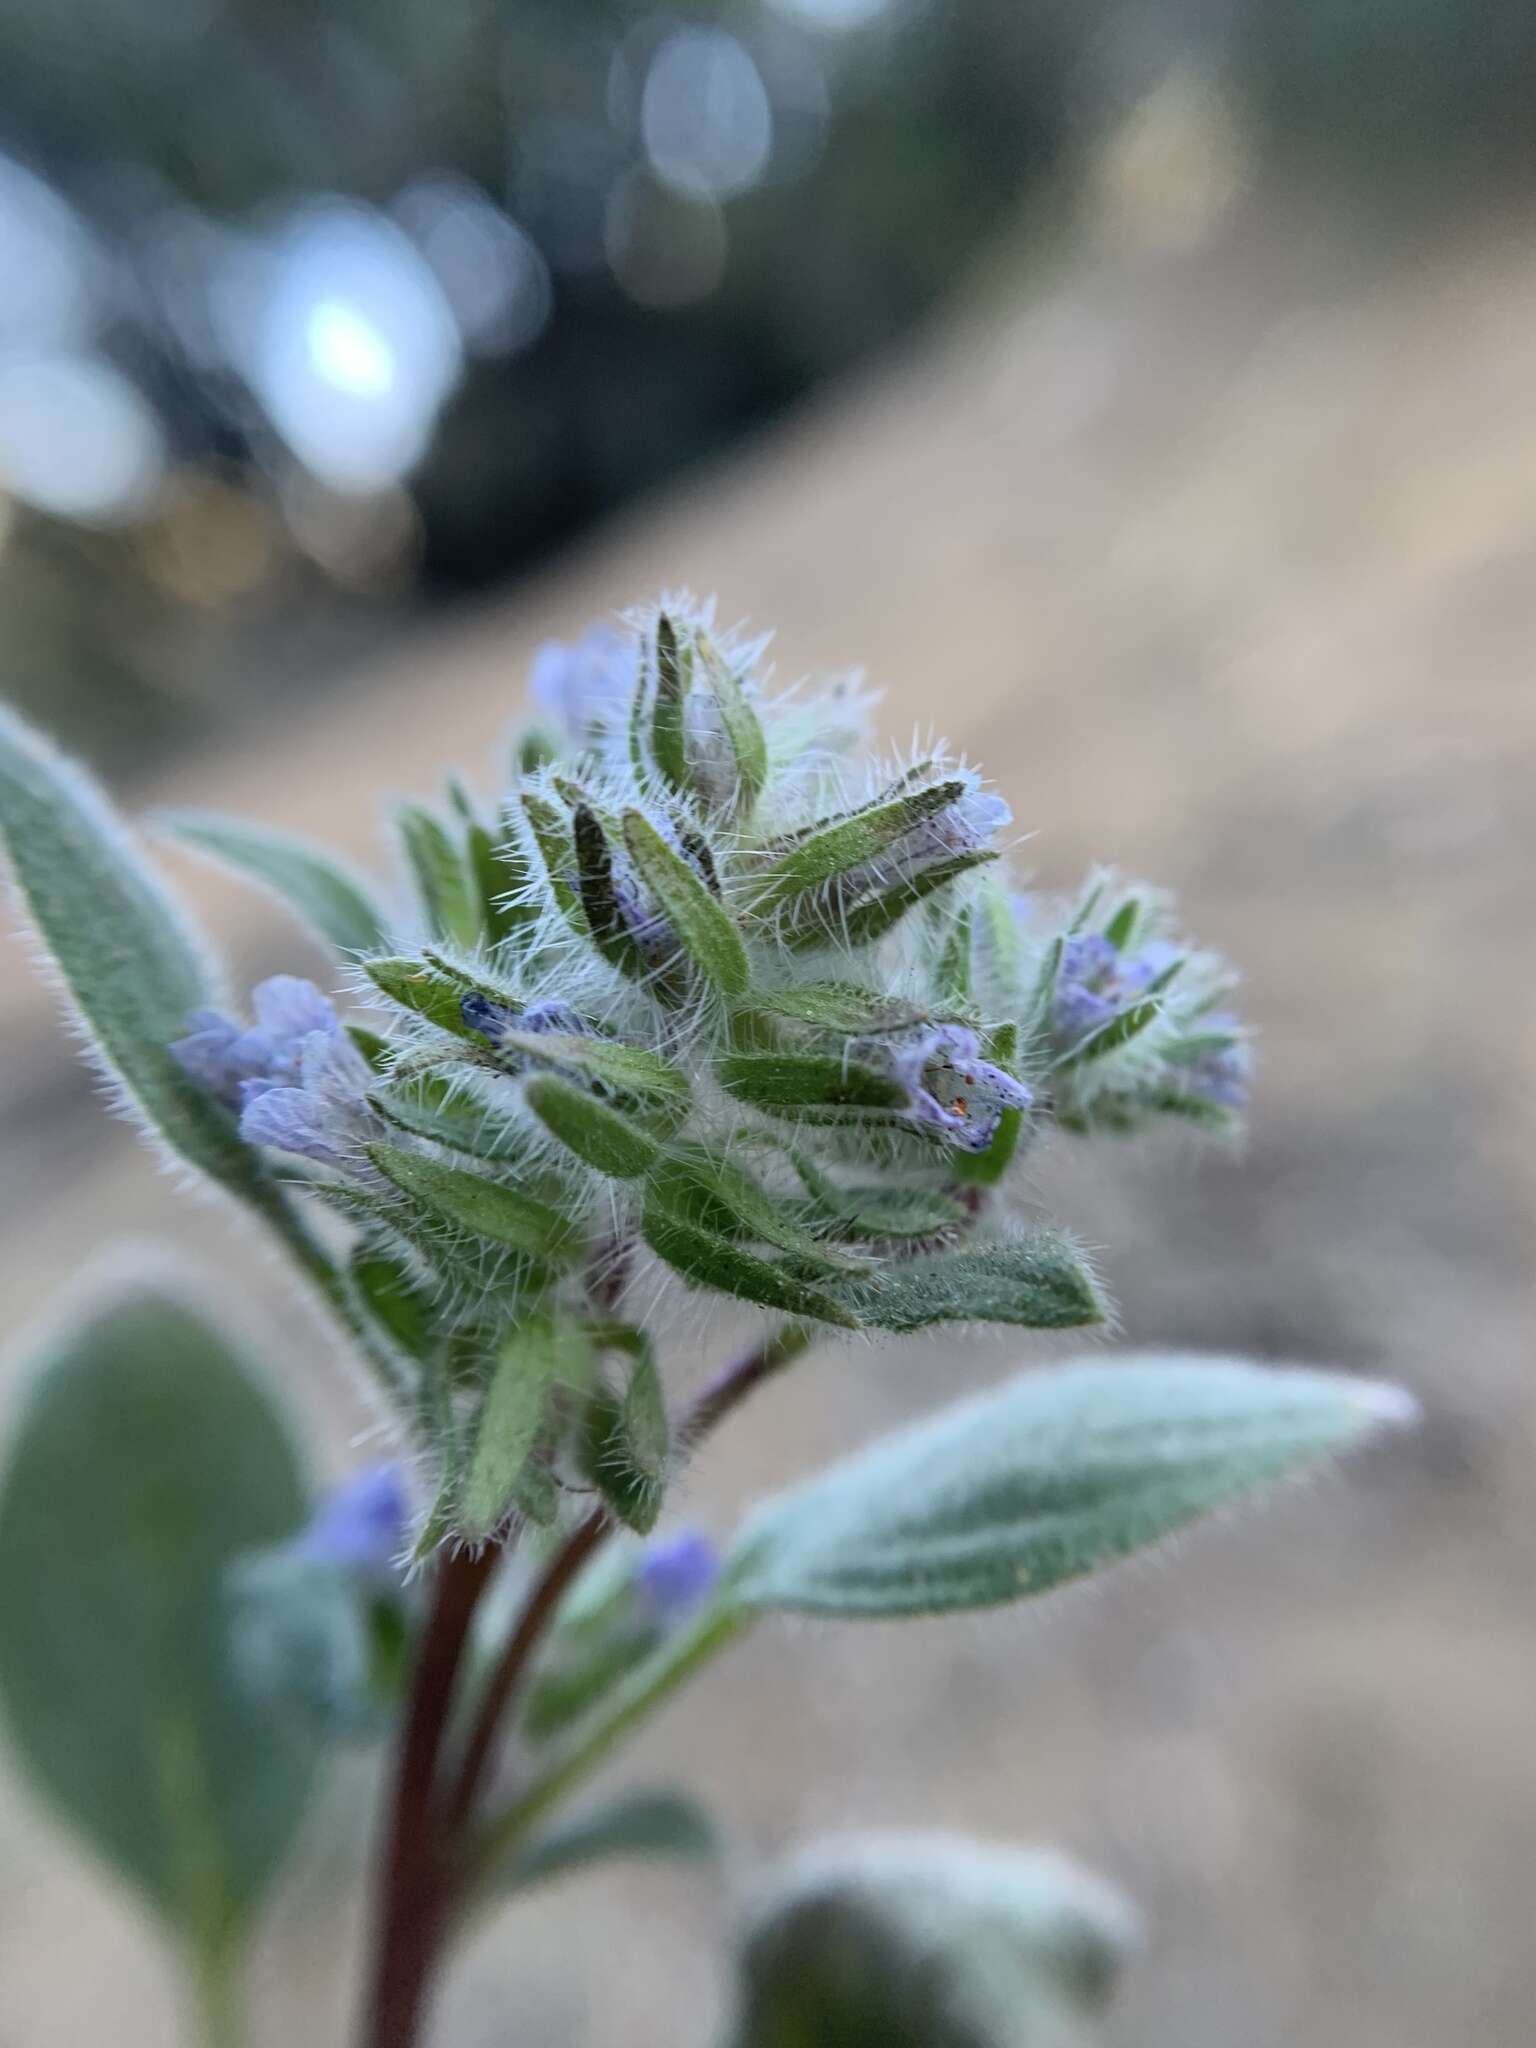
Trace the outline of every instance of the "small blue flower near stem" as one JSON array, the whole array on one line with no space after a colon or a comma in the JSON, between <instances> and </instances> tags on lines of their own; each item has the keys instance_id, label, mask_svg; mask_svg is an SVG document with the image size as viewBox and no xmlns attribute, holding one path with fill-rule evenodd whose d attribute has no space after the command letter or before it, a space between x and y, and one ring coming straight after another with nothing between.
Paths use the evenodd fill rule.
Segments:
<instances>
[{"instance_id":1,"label":"small blue flower near stem","mask_svg":"<svg viewBox=\"0 0 1536 2048\"><path fill-rule=\"evenodd\" d=\"M412 1510L401 1467L389 1461L369 1468L342 1482L323 1499L314 1516L294 1545L295 1554L315 1563L325 1563L370 1581L394 1582L399 1576L399 1561L407 1545Z\"/></svg>"},{"instance_id":2,"label":"small blue flower near stem","mask_svg":"<svg viewBox=\"0 0 1536 2048\"><path fill-rule=\"evenodd\" d=\"M984 1152L995 1137L1005 1111L1028 1109L1034 1097L1025 1085L983 1057L979 1035L967 1026L940 1023L894 1041L884 1038L850 1041L850 1049L858 1060L881 1065L908 1094L907 1117L919 1129L967 1152Z\"/></svg>"},{"instance_id":3,"label":"small blue flower near stem","mask_svg":"<svg viewBox=\"0 0 1536 2048\"><path fill-rule=\"evenodd\" d=\"M684 1619L706 1599L718 1582L721 1566L719 1553L709 1538L697 1529L687 1528L646 1545L634 1571L633 1585L651 1620L660 1625L672 1626Z\"/></svg>"}]
</instances>

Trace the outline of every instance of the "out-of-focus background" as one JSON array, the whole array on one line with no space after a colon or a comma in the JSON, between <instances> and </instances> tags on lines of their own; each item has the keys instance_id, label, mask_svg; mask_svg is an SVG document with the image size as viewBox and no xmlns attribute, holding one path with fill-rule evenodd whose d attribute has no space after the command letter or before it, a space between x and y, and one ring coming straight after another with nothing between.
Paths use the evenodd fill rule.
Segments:
<instances>
[{"instance_id":1,"label":"out-of-focus background","mask_svg":"<svg viewBox=\"0 0 1536 2048\"><path fill-rule=\"evenodd\" d=\"M626 1769L650 1780L687 1768L758 1856L829 1825L938 1825L1068 1846L1141 1900L1151 1936L1111 2029L1116 2044L1528 2048L1535 2005L1536 1377L1531 1261L1536 1185L1536 806L1536 15L1519 0L966 0L775 0L242 7L223 0L0 3L0 688L68 737L135 807L181 799L269 817L376 859L379 803L495 748L538 640L679 582L778 632L780 674L863 663L886 689L889 731L936 723L985 762L1015 805L1043 881L1105 857L1179 886L1195 930L1242 961L1263 1055L1248 1157L1236 1165L1163 1144L1043 1159L1039 1192L1102 1250L1129 1336L1355 1365L1406 1379L1429 1408L1419 1439L1091 1591L971 1624L764 1631L650 1733ZM226 1214L183 1202L97 1104L18 947L0 983L4 1322L18 1328L106 1241L161 1230L220 1263L267 1315L293 1392L338 1467L361 1423L310 1324ZM687 1876L614 1874L489 1922L456 1972L440 2027L453 2048L706 2048L722 1996L720 1891ZM0 2041L13 2048L170 2039L175 1988L143 1924L7 1779L0 1786ZM735 1426L688 1485L688 1509L723 1532L741 1498L1014 1361L1017 1344L945 1342L807 1364ZM299 1883L276 1915L259 1964L257 2041L312 2048L341 2039L355 1921L334 1866ZM245 978L317 964L273 911L167 856Z\"/></svg>"}]
</instances>

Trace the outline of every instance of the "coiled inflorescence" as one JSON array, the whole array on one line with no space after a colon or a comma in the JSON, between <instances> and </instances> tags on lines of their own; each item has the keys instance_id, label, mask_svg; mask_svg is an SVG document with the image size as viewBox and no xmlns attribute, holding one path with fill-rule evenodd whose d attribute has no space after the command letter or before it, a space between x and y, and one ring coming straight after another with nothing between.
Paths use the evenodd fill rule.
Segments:
<instances>
[{"instance_id":1,"label":"coiled inflorescence","mask_svg":"<svg viewBox=\"0 0 1536 2048\"><path fill-rule=\"evenodd\" d=\"M312 1192L349 1221L353 1306L391 1365L401 1406L442 1469L437 1528L481 1537L509 1513L551 1514L561 1485L582 1472L639 1528L653 1520L671 1448L653 1353L661 1274L810 1324L901 1331L948 1319L1055 1328L1099 1319L1103 1303L1079 1253L1062 1234L1018 1215L1016 1165L1053 1124L1077 1133L1133 1131L1168 1115L1230 1130L1246 1094L1248 1048L1226 1009L1227 970L1179 941L1161 898L1102 876L1065 908L1012 894L1002 859L1009 807L944 751L880 768L867 765L864 700L850 684L772 693L761 642L716 633L709 612L679 601L539 653L531 686L541 722L516 738L514 777L489 805L451 784L447 803L402 810L398 831L414 899L391 945L354 953L352 1017L316 987L283 976L256 989L251 1025L201 1011L175 1050L187 1072L233 1110L249 1143L292 1156Z\"/></svg>"}]
</instances>

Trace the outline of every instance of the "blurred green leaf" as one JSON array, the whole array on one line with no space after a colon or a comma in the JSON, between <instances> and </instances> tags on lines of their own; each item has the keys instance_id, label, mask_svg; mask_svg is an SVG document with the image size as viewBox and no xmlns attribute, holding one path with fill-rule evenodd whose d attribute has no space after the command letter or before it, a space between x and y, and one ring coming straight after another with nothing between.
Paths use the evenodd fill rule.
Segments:
<instances>
[{"instance_id":1,"label":"blurred green leaf","mask_svg":"<svg viewBox=\"0 0 1536 2048\"><path fill-rule=\"evenodd\" d=\"M286 1855L304 1812L314 1761L312 1748L241 1692L229 1668L225 1574L236 1560L291 1535L307 1516L306 1491L282 1419L229 1340L186 1303L157 1284L142 1282L99 1302L87 1318L43 1347L13 1441L0 1499L0 1698L17 1754L60 1814L208 1958L228 1951Z\"/></svg>"},{"instance_id":2,"label":"blurred green leaf","mask_svg":"<svg viewBox=\"0 0 1536 2048\"><path fill-rule=\"evenodd\" d=\"M612 1858L665 1858L698 1860L718 1857L723 1846L720 1834L702 1806L684 1792L666 1790L627 1791L544 1832L490 1876L490 1882L503 1893L525 1889Z\"/></svg>"},{"instance_id":3,"label":"blurred green leaf","mask_svg":"<svg viewBox=\"0 0 1536 2048\"><path fill-rule=\"evenodd\" d=\"M924 1614L997 1604L1046 1591L1171 1534L1217 1506L1359 1442L1378 1427L1407 1419L1412 1405L1399 1390L1376 1383L1304 1370L1276 1370L1234 1360L1150 1353L1134 1361L1036 1372L916 1424L757 1508L743 1527L728 1568L733 1598L747 1606L868 1616Z\"/></svg>"},{"instance_id":4,"label":"blurred green leaf","mask_svg":"<svg viewBox=\"0 0 1536 2048\"><path fill-rule=\"evenodd\" d=\"M423 917L431 934L468 949L476 945L481 935L481 906L465 855L439 819L422 805L405 805L397 812L395 822L405 857L414 881Z\"/></svg>"},{"instance_id":5,"label":"blurred green leaf","mask_svg":"<svg viewBox=\"0 0 1536 2048\"><path fill-rule=\"evenodd\" d=\"M169 1148L261 1213L312 1272L325 1264L256 1149L243 1143L229 1112L183 1071L168 1047L185 1034L190 1011L218 1002L219 990L198 943L99 790L20 721L0 709L0 836L21 901L57 973L70 1006L85 1027L90 1054Z\"/></svg>"},{"instance_id":6,"label":"blurred green leaf","mask_svg":"<svg viewBox=\"0 0 1536 2048\"><path fill-rule=\"evenodd\" d=\"M162 813L156 821L175 839L213 858L218 863L257 883L289 904L305 922L343 953L374 952L386 942L385 923L365 884L330 853L299 837L246 821L197 810Z\"/></svg>"}]
</instances>

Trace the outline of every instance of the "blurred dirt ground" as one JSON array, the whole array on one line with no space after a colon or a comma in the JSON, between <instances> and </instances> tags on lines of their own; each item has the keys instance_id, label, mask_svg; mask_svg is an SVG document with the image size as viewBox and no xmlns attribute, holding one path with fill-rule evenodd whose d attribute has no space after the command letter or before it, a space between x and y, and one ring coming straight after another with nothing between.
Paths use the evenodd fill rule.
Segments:
<instances>
[{"instance_id":1,"label":"blurred dirt ground","mask_svg":"<svg viewBox=\"0 0 1536 2048\"><path fill-rule=\"evenodd\" d=\"M264 814L372 850L376 791L426 788L439 761L487 757L539 638L674 582L719 592L724 613L778 625L781 672L864 662L888 691L888 731L937 726L987 764L1015 805L1041 879L1066 884L1094 857L1176 884L1196 930L1242 960L1264 1055L1250 1150L1238 1164L1168 1144L1047 1157L1039 1191L1102 1249L1129 1340L1225 1346L1394 1373L1428 1404L1422 1435L1190 1543L1174 1570L1141 1567L1034 1611L906 1629L767 1628L654 1728L624 1767L638 1781L692 1772L754 1857L824 1825L937 1825L1064 1844L1125 1885L1145 1907L1152 1945L1127 1984L1112 2039L1143 2048L1349 2043L1351 2048L1528 2048L1536 2006L1535 1493L1531 1278L1536 1082L1532 893L1536 885L1536 236L1525 216L1467 227L1435 248L1373 257L1298 216L1241 219L1203 253L1157 261L1101 244L1040 285L974 307L873 379L631 516L518 601L441 640L424 638L235 758L195 760L152 796ZM336 1451L359 1425L325 1366L320 1332L277 1298L273 1272L221 1212L178 1203L123 1130L101 1121L16 949L1 990L5 1321L21 1325L101 1242L172 1228L269 1304L297 1393ZM441 2014L440 2040L464 2048L707 2048L723 1987L716 1946L729 1903L706 1879L631 1871L583 1881L489 1924L465 1955ZM173 1990L141 1926L25 1801L7 1791L0 1825L0 2043L9 2048L167 2040ZM1019 1345L994 1342L824 1355L734 1426L689 1485L687 1507L723 1530L735 1502L872 1429L1005 1368ZM290 1897L260 1958L258 2041L313 2048L340 2040L350 1926L331 1871ZM258 902L176 864L246 974L309 960Z\"/></svg>"}]
</instances>

